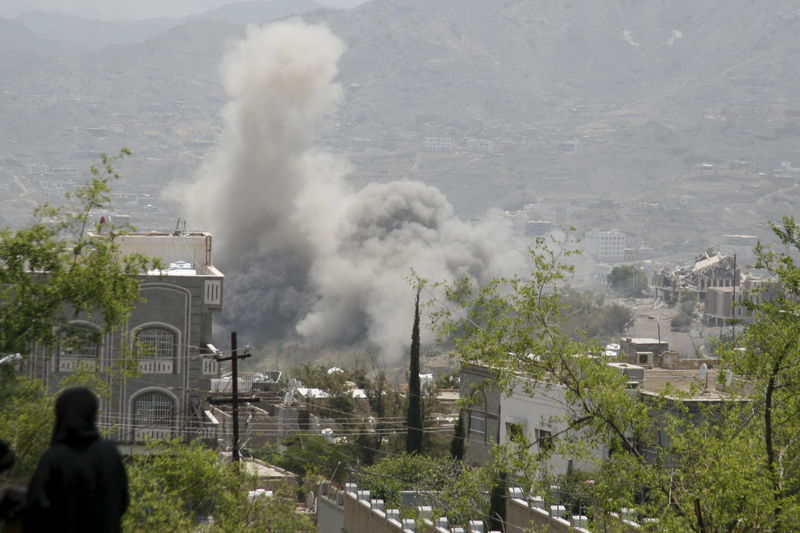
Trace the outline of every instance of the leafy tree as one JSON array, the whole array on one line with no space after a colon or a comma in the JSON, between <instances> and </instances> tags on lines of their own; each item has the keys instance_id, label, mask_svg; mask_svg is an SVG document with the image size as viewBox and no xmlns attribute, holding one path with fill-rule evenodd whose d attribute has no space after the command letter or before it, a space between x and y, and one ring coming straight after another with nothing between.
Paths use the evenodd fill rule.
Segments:
<instances>
[{"instance_id":1,"label":"leafy tree","mask_svg":"<svg viewBox=\"0 0 800 533\"><path fill-rule=\"evenodd\" d=\"M506 503L507 481L507 474L504 472L499 472L497 476L491 492L489 511L489 529L492 531L505 531L504 525L506 520Z\"/></svg>"},{"instance_id":2,"label":"leafy tree","mask_svg":"<svg viewBox=\"0 0 800 533\"><path fill-rule=\"evenodd\" d=\"M106 228L91 222L92 213L110 204L110 182L120 177L111 164L129 153L124 148L117 157L102 156L102 166L91 168L92 178L88 184L67 195L68 204L60 207L44 205L35 210L37 222L26 228L16 230L0 229L0 353L25 352L33 342L48 343L55 341L55 332L71 318L80 315L94 316L105 332L116 326L124 323L139 298L139 282L136 276L152 266L152 261L138 254L124 256L120 253L116 238L125 228Z\"/></svg>"},{"instance_id":3,"label":"leafy tree","mask_svg":"<svg viewBox=\"0 0 800 533\"><path fill-rule=\"evenodd\" d=\"M291 371L292 376L302 383L305 387L318 388L334 394L348 390L347 382L351 382L358 387L365 387L367 382L366 369L343 369L339 368L335 370L324 365L312 363L302 363L293 367Z\"/></svg>"},{"instance_id":4,"label":"leafy tree","mask_svg":"<svg viewBox=\"0 0 800 533\"><path fill-rule=\"evenodd\" d=\"M800 336L797 324L778 335L778 330L800 307L777 307L771 315L776 325L757 336L749 351L733 350L730 361L737 371L760 384L761 395L744 401L683 402L681 393L669 389L659 396L638 396L626 390L625 376L604 363L600 347L574 341L562 328L565 318L561 301L571 270L561 259L572 252L562 244L552 250L541 238L531 250L533 269L529 277L500 278L480 287L467 278L442 285L447 302L435 307L433 317L440 336L451 339L462 362L491 366L496 376L494 385L504 394L522 391L533 396L557 387L563 396L564 414L551 420L564 429L547 436L547 446L523 434L494 450L498 469L514 473L518 483L537 480L543 490L548 479L545 459L554 453L596 462L596 473L589 496L599 521L605 513L625 507L636 509L640 516L658 518L657 524L645 524L644 530L674 532L786 531L798 521L796 502L798 429L792 417L800 408L800 395L791 385L798 383L798 363L792 364ZM800 274L794 277L795 268L781 271L788 263L784 256L775 256L771 265L788 288L800 288ZM800 242L793 228L783 230L788 242ZM761 462L753 462L752 450L761 441ZM664 433L664 443L655 446L654 432ZM609 450L608 456L593 453L601 444ZM762 427L772 428L769 436L762 434Z\"/></svg>"},{"instance_id":5,"label":"leafy tree","mask_svg":"<svg viewBox=\"0 0 800 533\"><path fill-rule=\"evenodd\" d=\"M696 292L684 291L680 293L680 307L681 313L685 314L690 316L694 314L699 298Z\"/></svg>"},{"instance_id":6,"label":"leafy tree","mask_svg":"<svg viewBox=\"0 0 800 533\"><path fill-rule=\"evenodd\" d=\"M622 333L624 328L633 317L633 313L631 309L617 303L607 304L602 296L594 295L590 292L566 288L561 296L560 303L562 305L565 321L562 327L565 334L577 339L590 340L605 343Z\"/></svg>"},{"instance_id":7,"label":"leafy tree","mask_svg":"<svg viewBox=\"0 0 800 533\"><path fill-rule=\"evenodd\" d=\"M396 456L389 456L368 467L357 472L356 480L360 488L370 490L372 497L384 499L386 507L400 507L400 492L406 490L435 491L442 491L453 480L455 469L460 468L458 464L449 459L443 458L434 458L418 454L404 454Z\"/></svg>"},{"instance_id":8,"label":"leafy tree","mask_svg":"<svg viewBox=\"0 0 800 533\"><path fill-rule=\"evenodd\" d=\"M753 457L763 468L762 476L768 483L767 495L773 521L773 531L790 531L800 520L800 442L797 437L800 432L800 423L797 416L800 411L800 268L795 259L800 251L800 231L793 217L784 217L781 225L770 224L782 247L777 251L760 243L756 248L756 267L768 271L773 279L761 292L760 297L744 303L755 319L736 341L737 345L723 352L723 363L735 373L745 378L748 393L755 406L755 429L759 442L753 450Z\"/></svg>"},{"instance_id":9,"label":"leafy tree","mask_svg":"<svg viewBox=\"0 0 800 533\"><path fill-rule=\"evenodd\" d=\"M416 293L415 307L410 354L408 399L406 453L422 453L423 443L423 423L422 394L419 374L420 370L420 317L419 302L422 286L418 285Z\"/></svg>"},{"instance_id":10,"label":"leafy tree","mask_svg":"<svg viewBox=\"0 0 800 533\"><path fill-rule=\"evenodd\" d=\"M278 491L271 497L248 498L248 492L259 488L255 477L247 475L234 464L227 464L220 461L217 453L197 443L187 444L173 441L151 445L149 454L134 457L128 468L131 502L123 523L124 530L133 532L196 531L235 533L257 532L294 533L315 531L315 527L308 517L297 513L294 491L287 487Z\"/></svg>"},{"instance_id":11,"label":"leafy tree","mask_svg":"<svg viewBox=\"0 0 800 533\"><path fill-rule=\"evenodd\" d=\"M26 354L32 345L54 343L68 321L77 316L88 316L101 326L103 334L124 323L139 298L139 274L158 265L152 260L140 255L121 255L116 238L127 229L92 223L92 214L110 204L110 183L120 177L113 167L114 162L130 153L124 148L117 156L101 156L101 165L91 167L92 178L89 183L66 195L66 204L59 207L44 205L34 211L36 222L19 230L0 228L0 357L15 353ZM49 442L52 420L52 401L43 385L39 381L16 375L12 364L5 363L0 370L0 438L10 441L20 461L8 475L21 481L28 476ZM102 387L102 380L86 372L71 376L70 383L84 382Z\"/></svg>"},{"instance_id":12,"label":"leafy tree","mask_svg":"<svg viewBox=\"0 0 800 533\"><path fill-rule=\"evenodd\" d=\"M25 483L34 470L39 459L49 444L54 420L53 400L48 394L44 385L40 380L17 376L13 364L1 364L0 369L0 425L0 439L8 441L17 458L13 468L0 475L0 481L12 481L16 483Z\"/></svg>"},{"instance_id":13,"label":"leafy tree","mask_svg":"<svg viewBox=\"0 0 800 533\"><path fill-rule=\"evenodd\" d=\"M426 501L431 504L435 516L445 516L449 519L451 526L466 528L468 520L483 519L488 523L490 515L491 488L504 476L493 462L479 468L466 468L461 461L455 461L447 457L435 458L417 454L403 454L386 457L370 467L357 471L356 480L360 489L371 490L371 497L384 499L387 508L401 508L401 491L412 490L424 492ZM496 488L495 501L498 511L500 499L505 503L505 489Z\"/></svg>"},{"instance_id":14,"label":"leafy tree","mask_svg":"<svg viewBox=\"0 0 800 533\"><path fill-rule=\"evenodd\" d=\"M323 436L317 434L301 433L296 433L284 438L282 451L270 450L262 450L255 452L258 456L271 463L288 470L298 475L302 482L307 477L316 475L339 482L344 482L350 468L358 463L356 447L351 444L343 442L332 442Z\"/></svg>"},{"instance_id":15,"label":"leafy tree","mask_svg":"<svg viewBox=\"0 0 800 533\"><path fill-rule=\"evenodd\" d=\"M644 294L648 288L648 281L644 272L632 265L623 265L614 267L607 277L607 281L610 287L615 291L621 294L629 296L640 296Z\"/></svg>"},{"instance_id":16,"label":"leafy tree","mask_svg":"<svg viewBox=\"0 0 800 533\"><path fill-rule=\"evenodd\" d=\"M676 330L681 331L687 330L691 324L692 320L691 316L682 312L670 319L670 326L672 330Z\"/></svg>"}]
</instances>

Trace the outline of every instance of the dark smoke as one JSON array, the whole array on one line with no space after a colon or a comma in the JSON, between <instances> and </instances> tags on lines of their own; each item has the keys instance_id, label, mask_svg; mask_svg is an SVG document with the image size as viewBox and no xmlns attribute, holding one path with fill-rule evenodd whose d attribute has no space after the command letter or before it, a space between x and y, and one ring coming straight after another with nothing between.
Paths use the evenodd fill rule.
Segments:
<instances>
[{"instance_id":1,"label":"dark smoke","mask_svg":"<svg viewBox=\"0 0 800 533\"><path fill-rule=\"evenodd\" d=\"M227 276L224 319L241 331L271 339L298 334L314 343L340 345L367 340L379 345L387 356L399 354L410 338L414 292L406 280L412 268L428 279L439 280L467 274L481 280L522 270L524 257L511 246L510 229L496 215L477 225L455 218L452 207L439 189L417 182L404 180L352 189L345 180L348 162L313 148L313 135L318 117L335 110L342 92L334 80L344 44L326 28L295 21L248 29L247 36L225 58L222 69L229 102L224 112L225 128L218 148L191 185L179 187L186 213L192 225L215 233L215 261Z\"/></svg>"}]
</instances>

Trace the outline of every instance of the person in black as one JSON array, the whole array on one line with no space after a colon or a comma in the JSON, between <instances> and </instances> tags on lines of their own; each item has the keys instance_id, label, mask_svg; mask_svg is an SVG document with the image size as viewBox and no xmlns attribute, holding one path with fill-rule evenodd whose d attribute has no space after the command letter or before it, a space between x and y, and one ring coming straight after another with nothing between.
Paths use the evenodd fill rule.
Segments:
<instances>
[{"instance_id":1,"label":"person in black","mask_svg":"<svg viewBox=\"0 0 800 533\"><path fill-rule=\"evenodd\" d=\"M128 505L127 476L120 456L114 444L100 438L95 422L98 406L97 399L91 391L85 388L66 389L58 398L55 407L56 420L51 444L40 460L28 488L27 505L23 522L25 533L53 532L74 533L117 533L121 531L121 518Z\"/></svg>"},{"instance_id":2,"label":"person in black","mask_svg":"<svg viewBox=\"0 0 800 533\"><path fill-rule=\"evenodd\" d=\"M19 531L19 519L24 506L25 492L24 488L15 484L7 484L0 487L0 532L4 532L9 533L15 531ZM8 443L4 441L0 440L0 473L9 469L14 465L15 457Z\"/></svg>"}]
</instances>

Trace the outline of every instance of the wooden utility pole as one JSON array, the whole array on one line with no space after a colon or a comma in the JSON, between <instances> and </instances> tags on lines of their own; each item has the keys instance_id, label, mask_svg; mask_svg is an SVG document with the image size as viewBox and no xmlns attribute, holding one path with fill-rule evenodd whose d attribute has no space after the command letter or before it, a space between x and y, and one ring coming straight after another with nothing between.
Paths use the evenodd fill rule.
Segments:
<instances>
[{"instance_id":1,"label":"wooden utility pole","mask_svg":"<svg viewBox=\"0 0 800 533\"><path fill-rule=\"evenodd\" d=\"M237 332L231 332L231 356L223 358L216 355L215 359L219 362L231 360L231 364L232 396L231 400L208 398L210 404L232 403L232 426L233 432L232 455L233 461L240 461L239 446L239 426L238 407L239 403L259 402L259 398L246 398L240 399L238 395L238 359ZM240 358L245 358L251 356L246 346L244 354Z\"/></svg>"},{"instance_id":2,"label":"wooden utility pole","mask_svg":"<svg viewBox=\"0 0 800 533\"><path fill-rule=\"evenodd\" d=\"M735 335L736 313L735 315L736 307L736 291L738 282L736 254L734 254L733 259L733 277L732 288L731 313L732 317L731 324L731 333L733 341L735 342Z\"/></svg>"},{"instance_id":3,"label":"wooden utility pole","mask_svg":"<svg viewBox=\"0 0 800 533\"><path fill-rule=\"evenodd\" d=\"M232 457L233 461L239 461L239 429L238 406L238 363L237 340L237 332L231 332L231 357L232 379L232 393L234 401L232 405L233 438L232 451Z\"/></svg>"}]
</instances>

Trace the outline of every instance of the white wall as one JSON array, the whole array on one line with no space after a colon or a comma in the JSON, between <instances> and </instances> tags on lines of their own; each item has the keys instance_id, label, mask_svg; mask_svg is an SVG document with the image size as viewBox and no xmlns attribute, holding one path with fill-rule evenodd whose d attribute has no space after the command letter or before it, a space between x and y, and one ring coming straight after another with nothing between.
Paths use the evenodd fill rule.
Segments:
<instances>
[{"instance_id":1,"label":"white wall","mask_svg":"<svg viewBox=\"0 0 800 533\"><path fill-rule=\"evenodd\" d=\"M507 431L507 423L522 423L527 437L532 443L536 438L536 428L550 431L554 435L568 426L564 421L555 419L564 417L568 412L563 387L538 384L532 396L526 393L521 385L517 386L511 396L502 396L501 401L500 416L501 420L500 439L501 445L511 441ZM557 454L553 454L548 462L548 467L553 474L566 474L570 458ZM596 467L590 461L574 459L573 464L573 469L591 471ZM605 457L608 453L605 447L594 451L597 457ZM538 446L530 451L538 452Z\"/></svg>"}]
</instances>

